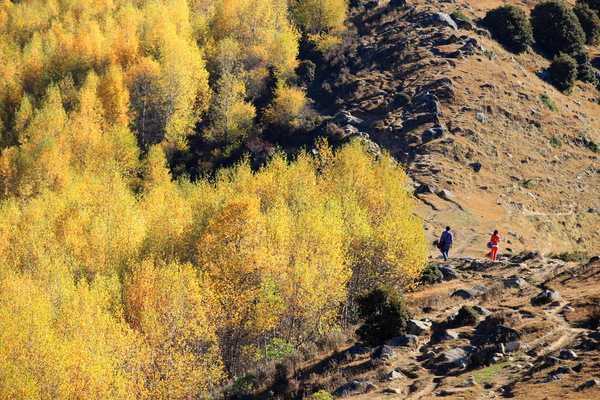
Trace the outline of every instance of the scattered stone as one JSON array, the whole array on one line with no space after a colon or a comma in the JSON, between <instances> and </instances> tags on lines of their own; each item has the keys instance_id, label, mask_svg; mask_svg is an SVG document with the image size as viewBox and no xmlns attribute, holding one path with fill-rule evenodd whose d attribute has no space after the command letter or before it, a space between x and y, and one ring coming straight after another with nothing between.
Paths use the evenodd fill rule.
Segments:
<instances>
[{"instance_id":1,"label":"scattered stone","mask_svg":"<svg viewBox=\"0 0 600 400\"><path fill-rule=\"evenodd\" d=\"M431 361L431 365L438 373L445 374L449 371L455 369L464 369L470 365L470 354L462 348L452 348L454 349L447 350L443 352L437 357Z\"/></svg>"},{"instance_id":2,"label":"scattered stone","mask_svg":"<svg viewBox=\"0 0 600 400\"><path fill-rule=\"evenodd\" d=\"M418 338L416 335L408 334L407 335L403 335L401 336L395 337L387 341L386 344L387 345L394 347L408 347L415 348L418 344Z\"/></svg>"},{"instance_id":3,"label":"scattered stone","mask_svg":"<svg viewBox=\"0 0 600 400\"><path fill-rule=\"evenodd\" d=\"M455 315L451 316L447 322L447 325L454 328L471 325L476 325L481 316L472 306L463 305Z\"/></svg>"},{"instance_id":4,"label":"scattered stone","mask_svg":"<svg viewBox=\"0 0 600 400\"><path fill-rule=\"evenodd\" d=\"M426 15L423 21L425 25L444 26L450 27L454 30L458 30L458 27L455 21L448 14L440 12L436 12L438 13L433 13Z\"/></svg>"},{"instance_id":5,"label":"scattered stone","mask_svg":"<svg viewBox=\"0 0 600 400\"><path fill-rule=\"evenodd\" d=\"M345 351L346 355L346 356L350 358L350 359L354 359L367 354L372 350L367 347L362 346L357 344L354 345Z\"/></svg>"},{"instance_id":6,"label":"scattered stone","mask_svg":"<svg viewBox=\"0 0 600 400\"><path fill-rule=\"evenodd\" d=\"M593 378L580 385L577 389L579 391L581 391L589 389L595 387L599 387L600 385L600 379L594 378Z\"/></svg>"},{"instance_id":7,"label":"scattered stone","mask_svg":"<svg viewBox=\"0 0 600 400\"><path fill-rule=\"evenodd\" d=\"M487 117L485 113L479 112L477 113L476 114L476 118L479 122L484 123L488 122L487 121Z\"/></svg>"},{"instance_id":8,"label":"scattered stone","mask_svg":"<svg viewBox=\"0 0 600 400\"><path fill-rule=\"evenodd\" d=\"M477 296L479 296L485 293L487 289L485 287L481 286L476 286L470 289L459 289L455 291L451 294L451 297L459 297L465 299L471 299Z\"/></svg>"},{"instance_id":9,"label":"scattered stone","mask_svg":"<svg viewBox=\"0 0 600 400\"><path fill-rule=\"evenodd\" d=\"M469 166L474 172L480 172L481 168L482 168L482 164L479 162L472 162L474 163L470 163Z\"/></svg>"},{"instance_id":10,"label":"scattered stone","mask_svg":"<svg viewBox=\"0 0 600 400\"><path fill-rule=\"evenodd\" d=\"M443 277L444 280L447 281L457 279L459 278L459 276L455 269L449 266L438 266L439 271L442 273Z\"/></svg>"},{"instance_id":11,"label":"scattered stone","mask_svg":"<svg viewBox=\"0 0 600 400\"><path fill-rule=\"evenodd\" d=\"M422 143L426 143L442 137L444 133L445 129L442 127L434 127L424 131L422 135L421 136Z\"/></svg>"},{"instance_id":12,"label":"scattered stone","mask_svg":"<svg viewBox=\"0 0 600 400\"><path fill-rule=\"evenodd\" d=\"M492 314L491 313L487 308L477 305L475 305L474 304L473 309L481 315L486 317Z\"/></svg>"},{"instance_id":13,"label":"scattered stone","mask_svg":"<svg viewBox=\"0 0 600 400\"><path fill-rule=\"evenodd\" d=\"M568 349L562 349L560 352L559 357L560 359L565 360L573 360L577 358L577 354L572 350Z\"/></svg>"},{"instance_id":14,"label":"scattered stone","mask_svg":"<svg viewBox=\"0 0 600 400\"><path fill-rule=\"evenodd\" d=\"M430 331L432 323L428 321L412 319L408 321L407 328L407 332L412 335L421 336L426 334Z\"/></svg>"},{"instance_id":15,"label":"scattered stone","mask_svg":"<svg viewBox=\"0 0 600 400\"><path fill-rule=\"evenodd\" d=\"M436 330L432 335L431 341L435 343L439 343L445 341L451 340L455 340L459 338L459 334L456 331L448 329L442 329L440 330Z\"/></svg>"},{"instance_id":16,"label":"scattered stone","mask_svg":"<svg viewBox=\"0 0 600 400\"><path fill-rule=\"evenodd\" d=\"M394 356L395 354L394 350L391 346L387 345L381 345L383 346L379 346L373 351L372 358L374 360L383 361L387 361L391 360Z\"/></svg>"},{"instance_id":17,"label":"scattered stone","mask_svg":"<svg viewBox=\"0 0 600 400\"><path fill-rule=\"evenodd\" d=\"M436 194L441 198L448 201L452 201L454 200L454 196L452 192L446 189L441 189L443 190L439 190Z\"/></svg>"},{"instance_id":18,"label":"scattered stone","mask_svg":"<svg viewBox=\"0 0 600 400\"><path fill-rule=\"evenodd\" d=\"M476 327L475 333L471 339L471 343L477 346L487 344L499 344L501 343L506 344L520 340L520 334L514 329L504 325L503 320L493 315L490 315Z\"/></svg>"},{"instance_id":19,"label":"scattered stone","mask_svg":"<svg viewBox=\"0 0 600 400\"><path fill-rule=\"evenodd\" d=\"M534 306L539 306L560 301L561 298L558 292L551 289L546 289L531 299L531 304Z\"/></svg>"},{"instance_id":20,"label":"scattered stone","mask_svg":"<svg viewBox=\"0 0 600 400\"><path fill-rule=\"evenodd\" d=\"M383 389L382 393L387 394L399 394L397 395L403 394L403 391L401 389L388 387L384 389Z\"/></svg>"},{"instance_id":21,"label":"scattered stone","mask_svg":"<svg viewBox=\"0 0 600 400\"><path fill-rule=\"evenodd\" d=\"M527 287L528 283L524 279L514 275L510 277L503 280L503 283L505 288L511 288L522 289L526 287Z\"/></svg>"},{"instance_id":22,"label":"scattered stone","mask_svg":"<svg viewBox=\"0 0 600 400\"><path fill-rule=\"evenodd\" d=\"M377 387L373 383L369 381L354 380L339 387L333 392L334 396L344 397L356 394L360 394L369 392L375 389Z\"/></svg>"},{"instance_id":23,"label":"scattered stone","mask_svg":"<svg viewBox=\"0 0 600 400\"><path fill-rule=\"evenodd\" d=\"M364 122L363 120L359 118L352 115L349 111L343 110L334 115L334 116L332 120L337 124L342 126L347 125L352 125L361 126Z\"/></svg>"},{"instance_id":24,"label":"scattered stone","mask_svg":"<svg viewBox=\"0 0 600 400\"><path fill-rule=\"evenodd\" d=\"M390 372L387 377L387 380L392 381L398 380L400 379L404 379L405 377L402 373L395 370L394 370Z\"/></svg>"},{"instance_id":25,"label":"scattered stone","mask_svg":"<svg viewBox=\"0 0 600 400\"><path fill-rule=\"evenodd\" d=\"M454 297L459 297L463 299L471 299L473 298L478 294L473 291L468 289L459 289L455 291L454 291L451 296Z\"/></svg>"}]
</instances>

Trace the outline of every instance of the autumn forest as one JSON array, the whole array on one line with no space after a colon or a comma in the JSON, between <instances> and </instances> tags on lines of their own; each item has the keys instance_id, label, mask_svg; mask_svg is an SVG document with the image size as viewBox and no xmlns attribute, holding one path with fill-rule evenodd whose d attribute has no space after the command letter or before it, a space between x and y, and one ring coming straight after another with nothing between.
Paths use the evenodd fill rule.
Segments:
<instances>
[{"instance_id":1,"label":"autumn forest","mask_svg":"<svg viewBox=\"0 0 600 400\"><path fill-rule=\"evenodd\" d=\"M259 167L243 153L249 143L260 142L264 131L277 131L290 136L311 117L310 102L299 75L301 42L310 42L315 51L326 51L341 40L347 8L346 0L7 0L0 2L0 399L179 399L218 398L219 388L244 374L313 344L353 323L355 297L378 284L400 288L411 283L423 268L428 253L421 222L415 215L404 172L391 157L371 153L360 141L333 147L322 139L292 155L275 148Z\"/></svg>"}]
</instances>

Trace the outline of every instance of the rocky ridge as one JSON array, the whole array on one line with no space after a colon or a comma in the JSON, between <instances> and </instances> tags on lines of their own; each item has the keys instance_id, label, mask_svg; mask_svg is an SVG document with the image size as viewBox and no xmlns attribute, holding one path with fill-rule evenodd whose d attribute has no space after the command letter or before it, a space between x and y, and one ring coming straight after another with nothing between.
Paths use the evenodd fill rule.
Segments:
<instances>
[{"instance_id":1,"label":"rocky ridge","mask_svg":"<svg viewBox=\"0 0 600 400\"><path fill-rule=\"evenodd\" d=\"M449 13L457 10L479 18L492 4L464 1L456 2L415 0L407 3L400 1L355 1L348 34L342 46L326 60L325 71L311 90L323 112L336 115L326 127L330 137L342 140L354 136L365 138L391 153L406 166L415 194L420 201L420 211L432 240L444 224L452 224L459 233L459 252L478 256L490 230L498 228L505 234L509 251L538 248L545 252L580 249L593 253L599 249L600 202L595 194L600 188L600 165L597 154L585 144L600 142L600 105L594 102L600 96L594 88L581 84L569 98L539 78L549 62L532 51L520 56L513 55L489 38L489 34L472 22L454 20ZM557 111L550 111L544 103L546 97L555 103Z\"/></svg>"}]
</instances>

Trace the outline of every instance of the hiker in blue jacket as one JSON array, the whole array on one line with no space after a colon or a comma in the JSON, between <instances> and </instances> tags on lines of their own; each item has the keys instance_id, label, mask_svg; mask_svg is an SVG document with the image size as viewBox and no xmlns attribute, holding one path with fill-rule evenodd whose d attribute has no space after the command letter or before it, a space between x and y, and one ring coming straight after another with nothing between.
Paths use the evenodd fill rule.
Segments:
<instances>
[{"instance_id":1,"label":"hiker in blue jacket","mask_svg":"<svg viewBox=\"0 0 600 400\"><path fill-rule=\"evenodd\" d=\"M438 242L438 247L440 250L445 261L447 261L449 256L449 251L452 246L453 242L453 235L449 226L448 225L443 233L442 233L440 238Z\"/></svg>"}]
</instances>

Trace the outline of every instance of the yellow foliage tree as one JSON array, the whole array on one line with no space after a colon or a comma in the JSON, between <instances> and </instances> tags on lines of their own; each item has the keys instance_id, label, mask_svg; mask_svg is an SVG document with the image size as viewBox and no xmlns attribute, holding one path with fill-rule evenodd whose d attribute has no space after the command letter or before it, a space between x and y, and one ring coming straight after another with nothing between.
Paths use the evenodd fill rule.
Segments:
<instances>
[{"instance_id":1,"label":"yellow foliage tree","mask_svg":"<svg viewBox=\"0 0 600 400\"><path fill-rule=\"evenodd\" d=\"M139 332L152 350L150 363L145 371L145 381L150 399L183 399L207 397L209 391L217 385L223 377L214 328L209 318L210 294L202 291L194 270L191 265L166 264L156 265L153 261L147 260L135 266L125 280L124 302L128 321Z\"/></svg>"},{"instance_id":2,"label":"yellow foliage tree","mask_svg":"<svg viewBox=\"0 0 600 400\"><path fill-rule=\"evenodd\" d=\"M270 123L274 125L291 129L296 129L300 127L302 123L302 118L307 106L307 101L306 96L303 90L299 88L279 85L275 92L275 97L272 103L265 112L265 119Z\"/></svg>"}]
</instances>

